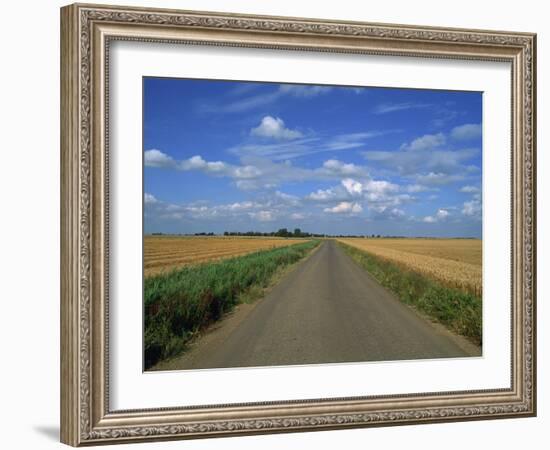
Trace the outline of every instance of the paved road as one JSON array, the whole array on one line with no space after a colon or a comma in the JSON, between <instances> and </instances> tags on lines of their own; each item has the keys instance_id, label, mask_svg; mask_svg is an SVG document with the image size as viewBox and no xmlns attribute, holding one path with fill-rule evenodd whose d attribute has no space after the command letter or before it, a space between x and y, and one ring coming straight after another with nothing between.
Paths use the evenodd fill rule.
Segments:
<instances>
[{"instance_id":1,"label":"paved road","mask_svg":"<svg viewBox=\"0 0 550 450\"><path fill-rule=\"evenodd\" d=\"M215 338L203 344L199 341L189 354L173 362L172 368L183 369L260 366L409 359L468 356L448 333L433 326L395 298L375 281L365 270L360 267L333 241L325 241L317 251L303 262L287 276L239 322L228 326L233 329L224 330L222 321L220 338Z\"/></svg>"}]
</instances>

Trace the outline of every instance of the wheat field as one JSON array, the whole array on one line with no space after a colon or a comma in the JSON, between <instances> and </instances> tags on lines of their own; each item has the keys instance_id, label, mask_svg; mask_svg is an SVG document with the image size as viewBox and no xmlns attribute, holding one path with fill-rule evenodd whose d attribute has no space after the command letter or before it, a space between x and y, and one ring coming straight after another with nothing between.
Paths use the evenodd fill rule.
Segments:
<instances>
[{"instance_id":1,"label":"wheat field","mask_svg":"<svg viewBox=\"0 0 550 450\"><path fill-rule=\"evenodd\" d=\"M238 256L262 250L273 249L307 241L307 239L294 238L290 239L273 237L221 237L217 236L209 237L179 236L144 236L144 273L146 277L169 271L176 268Z\"/></svg>"},{"instance_id":2,"label":"wheat field","mask_svg":"<svg viewBox=\"0 0 550 450\"><path fill-rule=\"evenodd\" d=\"M338 240L344 243L403 266L411 270L419 272L447 285L460 288L477 295L481 295L482 289L482 241L477 239L401 239L345 238Z\"/></svg>"}]
</instances>

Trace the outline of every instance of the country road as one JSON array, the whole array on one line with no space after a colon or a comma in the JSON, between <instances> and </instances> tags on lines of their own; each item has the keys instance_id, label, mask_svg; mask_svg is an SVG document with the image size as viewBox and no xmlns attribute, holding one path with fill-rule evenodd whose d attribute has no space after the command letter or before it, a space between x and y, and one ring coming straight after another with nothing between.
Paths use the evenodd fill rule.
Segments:
<instances>
[{"instance_id":1,"label":"country road","mask_svg":"<svg viewBox=\"0 0 550 450\"><path fill-rule=\"evenodd\" d=\"M435 326L401 303L359 266L333 241L324 241L316 251L293 270L262 299L245 313L223 320L210 335L198 340L184 355L156 368L158 369L185 369L262 366L391 360L470 356L461 341L439 326Z\"/></svg>"}]
</instances>

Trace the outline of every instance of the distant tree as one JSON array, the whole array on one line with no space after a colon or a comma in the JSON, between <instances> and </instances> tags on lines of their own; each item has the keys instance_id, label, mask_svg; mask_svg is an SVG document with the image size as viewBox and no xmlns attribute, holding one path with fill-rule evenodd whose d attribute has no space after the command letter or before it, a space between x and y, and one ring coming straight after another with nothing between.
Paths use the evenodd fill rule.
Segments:
<instances>
[{"instance_id":1,"label":"distant tree","mask_svg":"<svg viewBox=\"0 0 550 450\"><path fill-rule=\"evenodd\" d=\"M302 235L301 229L299 228L295 228L294 231L294 237L301 237Z\"/></svg>"},{"instance_id":2,"label":"distant tree","mask_svg":"<svg viewBox=\"0 0 550 450\"><path fill-rule=\"evenodd\" d=\"M287 237L289 236L289 232L288 232L287 228L282 228L277 231L276 236L281 237Z\"/></svg>"}]
</instances>

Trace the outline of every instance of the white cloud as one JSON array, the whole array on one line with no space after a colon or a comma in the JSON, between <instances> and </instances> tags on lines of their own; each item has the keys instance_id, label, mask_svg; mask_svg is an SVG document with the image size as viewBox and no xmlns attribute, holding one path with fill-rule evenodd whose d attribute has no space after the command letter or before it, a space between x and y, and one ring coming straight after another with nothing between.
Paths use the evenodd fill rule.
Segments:
<instances>
[{"instance_id":1,"label":"white cloud","mask_svg":"<svg viewBox=\"0 0 550 450\"><path fill-rule=\"evenodd\" d=\"M376 106L373 110L374 114L384 114L393 112L406 110L413 109L419 109L429 107L433 105L428 104L409 102L405 103L384 103Z\"/></svg>"},{"instance_id":2,"label":"white cloud","mask_svg":"<svg viewBox=\"0 0 550 450\"><path fill-rule=\"evenodd\" d=\"M414 197L408 194L400 193L400 189L399 185L383 180L364 179L360 181L352 178L346 178L341 181L341 185L332 187L324 190L318 190L309 194L306 198L311 201L322 203L337 203L336 206L324 208L324 212L341 213L358 212L360 207L362 211L361 203L367 204L369 211L373 217L380 218L402 218L406 214L397 206L414 201Z\"/></svg>"},{"instance_id":3,"label":"white cloud","mask_svg":"<svg viewBox=\"0 0 550 450\"><path fill-rule=\"evenodd\" d=\"M442 220L448 217L450 213L447 210L443 209L439 209L436 214L436 217L440 220Z\"/></svg>"},{"instance_id":4,"label":"white cloud","mask_svg":"<svg viewBox=\"0 0 550 450\"><path fill-rule=\"evenodd\" d=\"M284 84L279 87L279 92L286 94L292 95L296 97L312 97L323 94L329 93L333 89L329 86L310 85L302 85Z\"/></svg>"},{"instance_id":5,"label":"white cloud","mask_svg":"<svg viewBox=\"0 0 550 450\"><path fill-rule=\"evenodd\" d=\"M347 179L342 180L342 184L348 193L352 195L359 195L362 193L363 189L363 184L355 180L349 178L345 178Z\"/></svg>"},{"instance_id":6,"label":"white cloud","mask_svg":"<svg viewBox=\"0 0 550 450\"><path fill-rule=\"evenodd\" d=\"M294 220L302 220L306 218L307 216L306 214L300 213L292 213L290 216L291 219Z\"/></svg>"},{"instance_id":7,"label":"white cloud","mask_svg":"<svg viewBox=\"0 0 550 450\"><path fill-rule=\"evenodd\" d=\"M363 190L370 194L381 195L385 195L399 191L399 186L393 183L383 180L369 180L363 185Z\"/></svg>"},{"instance_id":8,"label":"white cloud","mask_svg":"<svg viewBox=\"0 0 550 450\"><path fill-rule=\"evenodd\" d=\"M470 201L468 201L463 204L462 213L463 214L467 216L473 217L474 216L479 217L481 213L481 202L479 198L475 198Z\"/></svg>"},{"instance_id":9,"label":"white cloud","mask_svg":"<svg viewBox=\"0 0 550 450\"><path fill-rule=\"evenodd\" d=\"M365 140L393 132L396 130L383 131L372 131L352 133L337 135L329 139L323 143L323 151L343 150L355 148L363 146Z\"/></svg>"},{"instance_id":10,"label":"white cloud","mask_svg":"<svg viewBox=\"0 0 550 450\"><path fill-rule=\"evenodd\" d=\"M186 171L191 170L201 170L207 172L213 172L222 173L228 170L229 166L224 163L220 161L208 162L204 160L200 155L196 155L186 160L183 160L178 163L178 169Z\"/></svg>"},{"instance_id":11,"label":"white cloud","mask_svg":"<svg viewBox=\"0 0 550 450\"><path fill-rule=\"evenodd\" d=\"M293 140L302 137L302 133L296 130L293 130L286 128L284 122L281 118L269 116L265 116L258 127L252 129L250 133L252 135L267 138L271 138L283 140Z\"/></svg>"},{"instance_id":12,"label":"white cloud","mask_svg":"<svg viewBox=\"0 0 550 450\"><path fill-rule=\"evenodd\" d=\"M481 124L464 124L456 127L451 130L451 137L454 139L459 141L470 140L480 137L482 133L482 129Z\"/></svg>"},{"instance_id":13,"label":"white cloud","mask_svg":"<svg viewBox=\"0 0 550 450\"><path fill-rule=\"evenodd\" d=\"M427 151L411 151L409 146L406 150L396 151L371 151L361 152L365 159L386 169L404 176L417 176L421 174L437 173L444 174L471 173L480 169L475 166L467 167L464 163L479 154L479 150L475 149L448 150L434 149ZM417 149L419 145L428 145L425 140L423 143L414 145Z\"/></svg>"},{"instance_id":14,"label":"white cloud","mask_svg":"<svg viewBox=\"0 0 550 450\"><path fill-rule=\"evenodd\" d=\"M355 202L350 202L344 201L335 206L331 208L325 208L323 212L327 212L337 214L354 214L362 212L363 208L359 203Z\"/></svg>"},{"instance_id":15,"label":"white cloud","mask_svg":"<svg viewBox=\"0 0 550 450\"><path fill-rule=\"evenodd\" d=\"M461 187L459 191L463 193L477 193L481 190L479 188L475 186L468 185L466 186Z\"/></svg>"},{"instance_id":16,"label":"white cloud","mask_svg":"<svg viewBox=\"0 0 550 450\"><path fill-rule=\"evenodd\" d=\"M239 211L248 210L253 208L257 206L257 204L253 202L249 201L246 201L242 202L237 202L224 206L220 207L223 209L226 209L230 211Z\"/></svg>"},{"instance_id":17,"label":"white cloud","mask_svg":"<svg viewBox=\"0 0 550 450\"><path fill-rule=\"evenodd\" d=\"M173 167L176 163L176 161L168 155L159 150L155 149L151 149L144 152L144 163L146 167Z\"/></svg>"},{"instance_id":18,"label":"white cloud","mask_svg":"<svg viewBox=\"0 0 550 450\"><path fill-rule=\"evenodd\" d=\"M437 134L427 134L418 138L414 139L411 143L402 145L400 150L408 150L415 151L430 150L442 146L446 141L445 135L442 132Z\"/></svg>"},{"instance_id":19,"label":"white cloud","mask_svg":"<svg viewBox=\"0 0 550 450\"><path fill-rule=\"evenodd\" d=\"M276 191L274 195L275 199L283 203L284 204L291 206L299 206L301 202L299 197L278 191Z\"/></svg>"},{"instance_id":20,"label":"white cloud","mask_svg":"<svg viewBox=\"0 0 550 450\"><path fill-rule=\"evenodd\" d=\"M364 167L356 165L352 163L343 163L342 161L331 159L324 162L323 165L324 172L330 174L334 175L347 176L367 176L367 173Z\"/></svg>"},{"instance_id":21,"label":"white cloud","mask_svg":"<svg viewBox=\"0 0 550 450\"><path fill-rule=\"evenodd\" d=\"M247 166L236 167L232 172L234 177L240 179L254 179L259 177L262 175L262 171L258 168L252 165L245 165Z\"/></svg>"},{"instance_id":22,"label":"white cloud","mask_svg":"<svg viewBox=\"0 0 550 450\"><path fill-rule=\"evenodd\" d=\"M448 218L450 214L448 210L444 209L438 209L438 210L435 215L431 216L427 216L423 218L423 221L427 223L434 223L443 221Z\"/></svg>"},{"instance_id":23,"label":"white cloud","mask_svg":"<svg viewBox=\"0 0 550 450\"><path fill-rule=\"evenodd\" d=\"M147 193L144 193L144 203L146 204L150 204L157 203L158 200L151 194Z\"/></svg>"},{"instance_id":24,"label":"white cloud","mask_svg":"<svg viewBox=\"0 0 550 450\"><path fill-rule=\"evenodd\" d=\"M363 194L368 199L372 201L376 201L387 198L388 195L395 193L399 191L399 185L383 180L374 180L370 179L363 182L360 182L350 178L346 178L341 182L345 189L351 196L355 196Z\"/></svg>"},{"instance_id":25,"label":"white cloud","mask_svg":"<svg viewBox=\"0 0 550 450\"><path fill-rule=\"evenodd\" d=\"M273 197L265 198L261 198L256 201L245 201L222 204L212 205L203 202L187 204L175 204L156 199L145 203L146 215L150 217L155 217L162 220L178 221L185 220L215 220L217 221L251 219L261 222L271 222L283 216L289 216L293 213L298 214L295 219L305 218L307 213L295 210L300 205L291 203L295 200L299 201L299 198L283 193L278 193Z\"/></svg>"},{"instance_id":26,"label":"white cloud","mask_svg":"<svg viewBox=\"0 0 550 450\"><path fill-rule=\"evenodd\" d=\"M267 93L254 95L224 104L211 104L201 103L198 109L200 112L209 113L240 113L266 105L274 102L280 98L282 94L279 90Z\"/></svg>"},{"instance_id":27,"label":"white cloud","mask_svg":"<svg viewBox=\"0 0 550 450\"><path fill-rule=\"evenodd\" d=\"M278 118L269 117L264 127L265 116L259 127L252 129L251 134L258 136L277 138L277 142L263 143L259 142L245 143L229 148L229 152L241 157L261 157L268 158L274 161L279 160L285 160L319 153L349 150L364 146L366 141L374 137L397 132L398 130L377 131L373 130L362 132L342 134L329 137L322 137L313 135L306 137L302 136L298 131L284 128L284 122L280 123Z\"/></svg>"},{"instance_id":28,"label":"white cloud","mask_svg":"<svg viewBox=\"0 0 550 450\"><path fill-rule=\"evenodd\" d=\"M453 175L451 174L429 172L431 173L416 176L416 181L423 185L442 185L449 184L454 182L459 181L464 179L464 175L458 174Z\"/></svg>"},{"instance_id":29,"label":"white cloud","mask_svg":"<svg viewBox=\"0 0 550 450\"><path fill-rule=\"evenodd\" d=\"M272 211L264 210L260 210L262 211L248 213L251 218L257 220L261 222L269 222L275 220L275 216L273 212Z\"/></svg>"},{"instance_id":30,"label":"white cloud","mask_svg":"<svg viewBox=\"0 0 550 450\"><path fill-rule=\"evenodd\" d=\"M320 189L316 191L309 194L305 199L321 202L326 202L330 201L343 200L348 197L347 193L342 191L338 186L334 188L330 188L325 190Z\"/></svg>"},{"instance_id":31,"label":"white cloud","mask_svg":"<svg viewBox=\"0 0 550 450\"><path fill-rule=\"evenodd\" d=\"M375 205L368 208L372 212L371 217L377 219L392 220L396 220L403 219L407 214L401 209L384 205Z\"/></svg>"},{"instance_id":32,"label":"white cloud","mask_svg":"<svg viewBox=\"0 0 550 450\"><path fill-rule=\"evenodd\" d=\"M271 104L288 95L299 98L308 98L323 94L330 92L332 88L327 86L291 85L279 85L279 87L275 90L265 93L247 96L227 103L208 103L210 104L201 103L198 109L202 112L207 113L240 113ZM248 94L255 89L247 87L235 90L231 93L233 97L241 95Z\"/></svg>"}]
</instances>

